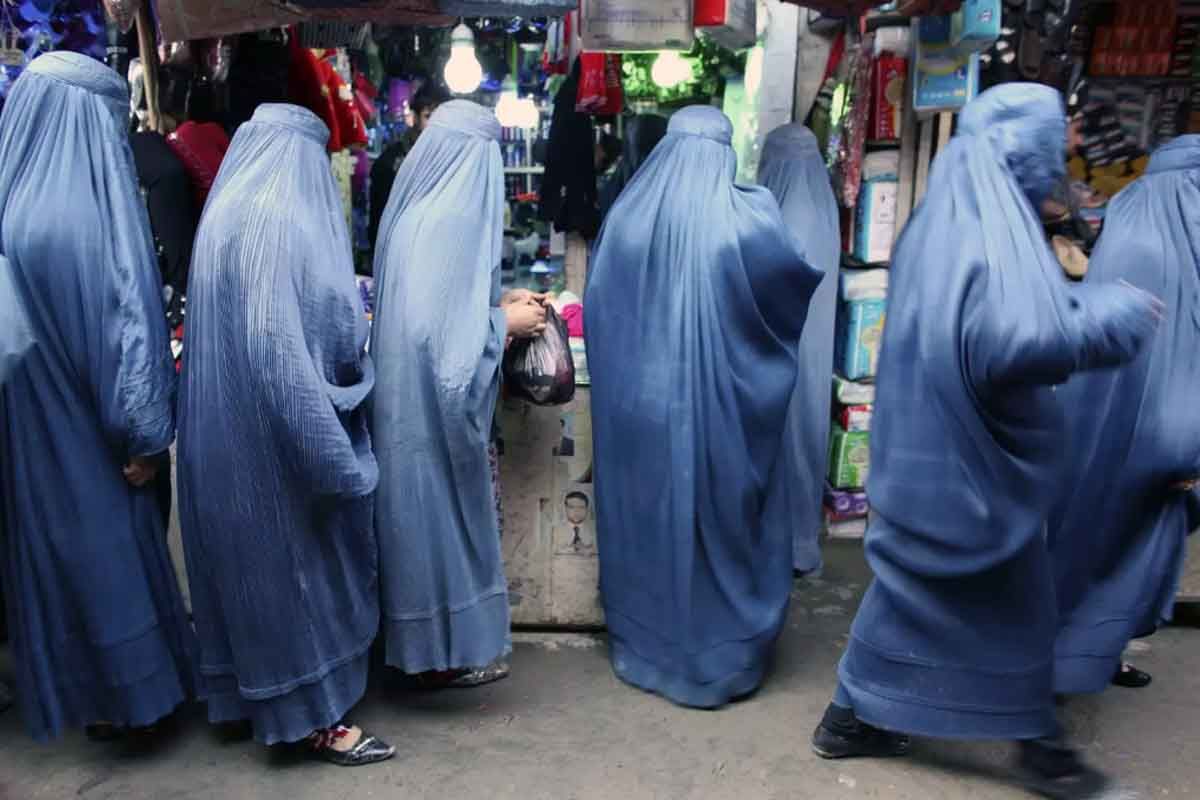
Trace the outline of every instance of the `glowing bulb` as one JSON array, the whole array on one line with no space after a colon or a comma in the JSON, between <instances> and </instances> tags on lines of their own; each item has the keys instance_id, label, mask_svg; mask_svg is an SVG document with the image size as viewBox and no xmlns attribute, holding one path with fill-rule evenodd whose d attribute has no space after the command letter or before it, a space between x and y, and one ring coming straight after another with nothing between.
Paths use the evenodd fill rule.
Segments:
<instances>
[{"instance_id":1,"label":"glowing bulb","mask_svg":"<svg viewBox=\"0 0 1200 800\"><path fill-rule=\"evenodd\" d=\"M445 68L445 79L450 90L456 94L470 94L478 88L483 78L482 68L476 56L473 35L469 27L461 23L453 31L451 37L451 54Z\"/></svg>"},{"instance_id":2,"label":"glowing bulb","mask_svg":"<svg viewBox=\"0 0 1200 800\"><path fill-rule=\"evenodd\" d=\"M666 51L661 53L655 61L651 73L652 80L659 86L665 89L670 89L693 78L692 65L676 51Z\"/></svg>"},{"instance_id":3,"label":"glowing bulb","mask_svg":"<svg viewBox=\"0 0 1200 800\"><path fill-rule=\"evenodd\" d=\"M537 127L540 120L540 115L536 105L532 98L519 98L515 81L509 78L504 83L500 99L495 110L497 118L503 127L529 129Z\"/></svg>"}]
</instances>

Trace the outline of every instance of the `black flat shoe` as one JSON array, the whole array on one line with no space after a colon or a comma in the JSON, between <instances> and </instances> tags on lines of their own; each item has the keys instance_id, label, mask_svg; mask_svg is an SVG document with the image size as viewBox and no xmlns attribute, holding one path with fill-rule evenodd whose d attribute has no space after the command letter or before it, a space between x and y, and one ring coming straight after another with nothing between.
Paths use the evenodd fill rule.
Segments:
<instances>
[{"instance_id":1,"label":"black flat shoe","mask_svg":"<svg viewBox=\"0 0 1200 800\"><path fill-rule=\"evenodd\" d=\"M314 757L332 764L345 767L356 767L378 763L392 758L396 752L396 748L362 730L358 743L348 751L341 751L334 748L333 743L341 735L348 733L350 729L340 726L333 729L314 735L311 740L311 752Z\"/></svg>"},{"instance_id":2,"label":"black flat shoe","mask_svg":"<svg viewBox=\"0 0 1200 800\"><path fill-rule=\"evenodd\" d=\"M1150 685L1153 679L1151 675L1128 664L1122 664L1118 669L1112 680L1112 684L1119 687L1134 689L1144 688Z\"/></svg>"},{"instance_id":3,"label":"black flat shoe","mask_svg":"<svg viewBox=\"0 0 1200 800\"><path fill-rule=\"evenodd\" d=\"M909 737L877 728L858 720L852 710L830 704L821 722L813 734L812 743L813 752L822 759L869 758L885 758L898 757L907 754L910 744Z\"/></svg>"},{"instance_id":4,"label":"black flat shoe","mask_svg":"<svg viewBox=\"0 0 1200 800\"><path fill-rule=\"evenodd\" d=\"M1021 741L1018 768L1021 785L1034 794L1052 800L1089 800L1103 796L1110 786L1111 782L1108 776L1084 763L1076 751L1052 740Z\"/></svg>"}]
</instances>

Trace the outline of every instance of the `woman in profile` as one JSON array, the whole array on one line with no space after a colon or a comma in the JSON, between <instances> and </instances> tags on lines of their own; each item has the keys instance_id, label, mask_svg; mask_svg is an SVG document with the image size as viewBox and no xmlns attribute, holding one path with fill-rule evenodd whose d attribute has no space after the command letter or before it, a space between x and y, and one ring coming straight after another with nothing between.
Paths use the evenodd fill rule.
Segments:
<instances>
[{"instance_id":1,"label":"woman in profile","mask_svg":"<svg viewBox=\"0 0 1200 800\"><path fill-rule=\"evenodd\" d=\"M15 83L0 119L0 254L28 317L33 346L0 386L0 530L3 534L2 566L19 704L31 734L39 740L57 737L68 728L86 726L94 738L112 738L127 729L152 726L192 695L194 641L168 552L164 522L150 483L174 436L174 373L149 222L139 194L125 130L128 104L125 82L104 65L77 53L55 52L37 58Z\"/></svg>"},{"instance_id":2,"label":"woman in profile","mask_svg":"<svg viewBox=\"0 0 1200 800\"><path fill-rule=\"evenodd\" d=\"M395 749L344 719L366 690L369 650L379 622L372 496L379 476L367 432L363 404L373 385L373 368L364 351L368 328L354 277L349 239L325 147L330 132L313 113L295 106L266 104L239 129L224 160L200 226L190 282L187 356L184 361L178 460L181 520L195 621L201 645L202 692L212 723L250 722L255 739L266 744L306 742L315 757L342 766L361 766L391 758Z\"/></svg>"}]
</instances>

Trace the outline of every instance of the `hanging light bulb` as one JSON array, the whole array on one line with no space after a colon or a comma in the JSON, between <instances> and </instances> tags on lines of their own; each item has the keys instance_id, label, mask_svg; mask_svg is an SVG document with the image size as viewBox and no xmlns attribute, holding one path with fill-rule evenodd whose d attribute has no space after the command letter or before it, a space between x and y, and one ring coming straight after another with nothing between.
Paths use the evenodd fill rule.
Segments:
<instances>
[{"instance_id":1,"label":"hanging light bulb","mask_svg":"<svg viewBox=\"0 0 1200 800\"><path fill-rule=\"evenodd\" d=\"M504 82L500 98L495 110L496 116L502 126L510 128L520 128L527 129L536 128L540 120L540 115L533 99L529 97L519 98L516 82L510 76Z\"/></svg>"},{"instance_id":2,"label":"hanging light bulb","mask_svg":"<svg viewBox=\"0 0 1200 800\"><path fill-rule=\"evenodd\" d=\"M664 51L659 54L652 68L651 75L653 81L660 87L666 89L672 88L691 79L693 75L692 67L689 61L685 60L678 51Z\"/></svg>"},{"instance_id":3,"label":"hanging light bulb","mask_svg":"<svg viewBox=\"0 0 1200 800\"><path fill-rule=\"evenodd\" d=\"M512 128L518 127L519 119L521 111L516 82L510 75L503 83L501 94L495 109L495 113L498 120L503 127Z\"/></svg>"},{"instance_id":4,"label":"hanging light bulb","mask_svg":"<svg viewBox=\"0 0 1200 800\"><path fill-rule=\"evenodd\" d=\"M445 79L450 90L456 94L470 94L478 88L483 78L482 68L476 56L473 35L470 28L464 24L459 24L453 31L451 37L451 54L445 68Z\"/></svg>"}]
</instances>

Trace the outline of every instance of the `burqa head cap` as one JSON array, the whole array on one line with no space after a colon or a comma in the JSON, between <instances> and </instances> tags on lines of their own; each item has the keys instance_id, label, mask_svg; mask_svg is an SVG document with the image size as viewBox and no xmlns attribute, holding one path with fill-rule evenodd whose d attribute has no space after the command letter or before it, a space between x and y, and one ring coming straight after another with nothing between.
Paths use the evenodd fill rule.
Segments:
<instances>
[{"instance_id":1,"label":"burqa head cap","mask_svg":"<svg viewBox=\"0 0 1200 800\"><path fill-rule=\"evenodd\" d=\"M323 147L327 145L331 133L326 124L310 110L296 105L288 104L267 103L258 106L250 122L255 124L290 129L315 141Z\"/></svg>"},{"instance_id":2,"label":"burqa head cap","mask_svg":"<svg viewBox=\"0 0 1200 800\"><path fill-rule=\"evenodd\" d=\"M95 95L102 100L109 109L118 114L125 114L129 105L127 82L109 67L90 57L72 51L55 51L38 56L30 65L26 72L52 79L62 84L78 88Z\"/></svg>"},{"instance_id":3,"label":"burqa head cap","mask_svg":"<svg viewBox=\"0 0 1200 800\"><path fill-rule=\"evenodd\" d=\"M967 105L960 116L957 136L974 136L994 149L996 156L1005 162L1026 194L1035 205L1050 195L1065 174L1065 153L1067 137L1066 110L1059 92L1042 84L1024 83L1011 83L989 89Z\"/></svg>"},{"instance_id":4,"label":"burqa head cap","mask_svg":"<svg viewBox=\"0 0 1200 800\"><path fill-rule=\"evenodd\" d=\"M502 131L499 121L491 110L471 101L458 99L450 101L438 107L432 116L429 123L430 127L438 127L498 142Z\"/></svg>"},{"instance_id":5,"label":"burqa head cap","mask_svg":"<svg viewBox=\"0 0 1200 800\"><path fill-rule=\"evenodd\" d=\"M802 159L813 157L820 157L820 148L815 134L801 123L791 123L776 128L765 138L761 160L764 163L772 160L789 158Z\"/></svg>"},{"instance_id":6,"label":"burqa head cap","mask_svg":"<svg viewBox=\"0 0 1200 800\"><path fill-rule=\"evenodd\" d=\"M685 108L672 116L668 128L668 135L691 135L709 139L723 145L730 145L732 141L733 127L728 117L715 107L697 105Z\"/></svg>"}]
</instances>

